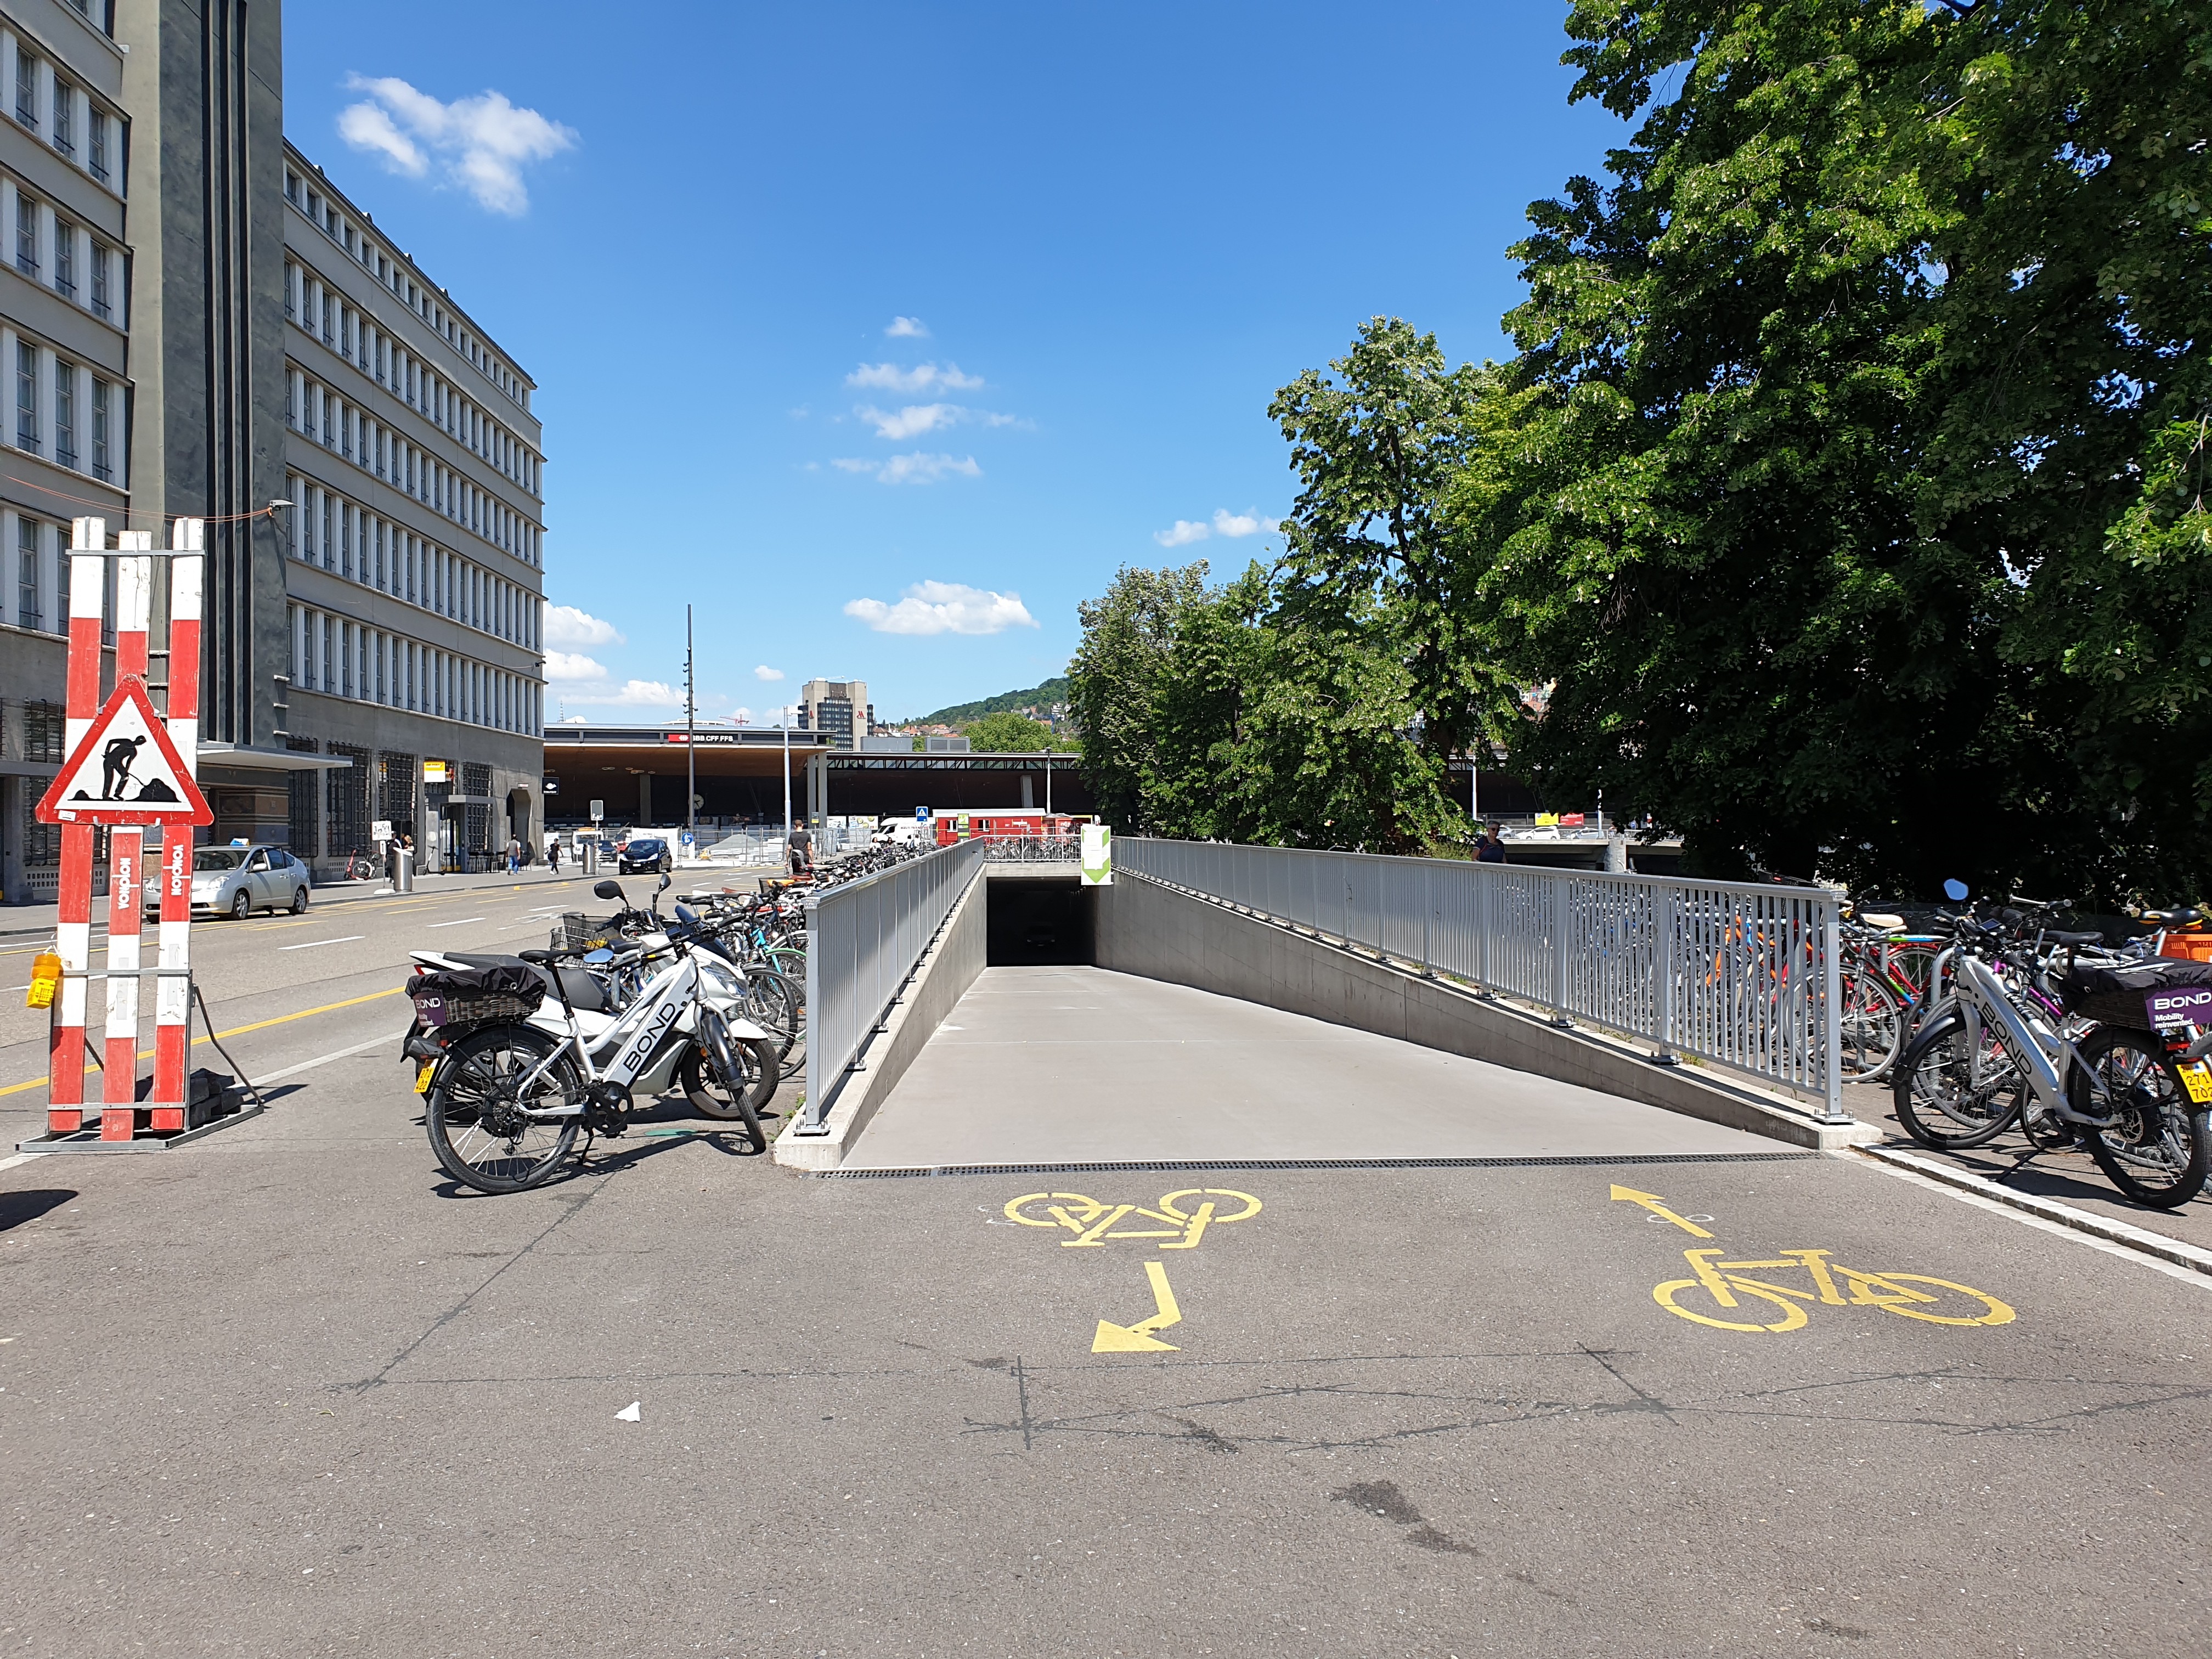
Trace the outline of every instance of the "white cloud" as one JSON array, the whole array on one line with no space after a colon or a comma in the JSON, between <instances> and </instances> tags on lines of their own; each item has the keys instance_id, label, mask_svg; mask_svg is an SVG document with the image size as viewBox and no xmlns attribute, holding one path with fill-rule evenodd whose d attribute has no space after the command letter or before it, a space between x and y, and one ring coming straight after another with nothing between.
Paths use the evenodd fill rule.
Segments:
<instances>
[{"instance_id":1,"label":"white cloud","mask_svg":"<svg viewBox=\"0 0 2212 1659\"><path fill-rule=\"evenodd\" d=\"M366 102L348 106L338 117L339 135L351 148L368 153L382 153L392 169L410 177L421 178L428 170L428 159L422 149L399 131L383 106Z\"/></svg>"},{"instance_id":2,"label":"white cloud","mask_svg":"<svg viewBox=\"0 0 2212 1659\"><path fill-rule=\"evenodd\" d=\"M552 605L544 613L543 633L546 644L557 647L599 646L612 643L626 643L624 636L610 623L571 605Z\"/></svg>"},{"instance_id":3,"label":"white cloud","mask_svg":"<svg viewBox=\"0 0 2212 1659\"><path fill-rule=\"evenodd\" d=\"M1177 520L1170 529L1155 532L1152 538L1162 547L1176 547L1200 541L1216 534L1231 539L1276 530L1279 521L1252 512L1235 515L1224 508L1217 508L1209 522Z\"/></svg>"},{"instance_id":4,"label":"white cloud","mask_svg":"<svg viewBox=\"0 0 2212 1659\"><path fill-rule=\"evenodd\" d=\"M929 337L929 329L918 319L902 315L895 317L884 331L886 337L925 338Z\"/></svg>"},{"instance_id":5,"label":"white cloud","mask_svg":"<svg viewBox=\"0 0 2212 1659\"><path fill-rule=\"evenodd\" d=\"M786 678L784 671L764 665L760 665L752 671L757 679L765 682L781 682Z\"/></svg>"},{"instance_id":6,"label":"white cloud","mask_svg":"<svg viewBox=\"0 0 2212 1659\"><path fill-rule=\"evenodd\" d=\"M842 458L833 460L832 465L845 471L871 475L882 483L932 483L950 474L975 477L981 476L981 468L972 456L963 459L943 453L931 454L917 452L880 461L862 458Z\"/></svg>"},{"instance_id":7,"label":"white cloud","mask_svg":"<svg viewBox=\"0 0 2212 1659\"><path fill-rule=\"evenodd\" d=\"M960 584L925 581L908 587L896 605L872 599L857 599L843 606L845 613L866 623L874 631L908 635L930 635L948 633L973 635L992 635L1014 625L1039 626L1016 593L982 590Z\"/></svg>"},{"instance_id":8,"label":"white cloud","mask_svg":"<svg viewBox=\"0 0 2212 1659\"><path fill-rule=\"evenodd\" d=\"M956 422L963 411L951 404L938 403L923 405L908 405L894 413L866 405L859 407L855 412L875 425L878 437L895 441L917 436Z\"/></svg>"},{"instance_id":9,"label":"white cloud","mask_svg":"<svg viewBox=\"0 0 2212 1659\"><path fill-rule=\"evenodd\" d=\"M932 362L906 369L891 363L862 364L845 378L848 386L913 394L939 391L960 391L981 389L986 383L979 377L966 375L952 364L939 365Z\"/></svg>"},{"instance_id":10,"label":"white cloud","mask_svg":"<svg viewBox=\"0 0 2212 1659\"><path fill-rule=\"evenodd\" d=\"M1231 514L1225 509L1217 509L1212 516L1212 531L1224 538L1236 538L1256 533L1273 532L1279 521L1250 513L1240 515Z\"/></svg>"},{"instance_id":11,"label":"white cloud","mask_svg":"<svg viewBox=\"0 0 2212 1659\"><path fill-rule=\"evenodd\" d=\"M617 688L608 668L588 655L549 649L544 659L548 696L560 703L601 707L678 708L683 704L682 692L665 684L630 678Z\"/></svg>"},{"instance_id":12,"label":"white cloud","mask_svg":"<svg viewBox=\"0 0 2212 1659\"><path fill-rule=\"evenodd\" d=\"M418 179L428 173L433 156L441 161L444 180L466 190L486 210L514 217L527 210L528 201L522 168L575 147L580 138L574 131L531 109L516 107L503 94L491 90L446 103L398 77L365 77L356 74L347 76L347 88L368 94L368 100L348 106L338 117L339 135L356 150L382 155L392 170Z\"/></svg>"}]
</instances>

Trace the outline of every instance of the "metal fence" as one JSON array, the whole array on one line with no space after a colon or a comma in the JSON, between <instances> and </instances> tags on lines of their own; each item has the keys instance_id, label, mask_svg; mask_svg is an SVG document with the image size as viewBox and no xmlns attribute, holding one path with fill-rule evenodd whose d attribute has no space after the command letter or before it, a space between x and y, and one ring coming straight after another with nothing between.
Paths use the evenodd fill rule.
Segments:
<instances>
[{"instance_id":1,"label":"metal fence","mask_svg":"<svg viewBox=\"0 0 2212 1659\"><path fill-rule=\"evenodd\" d=\"M830 1095L893 1004L955 906L983 870L984 843L972 841L935 851L877 873L807 896L805 905L807 924L805 1104L797 1133L824 1133Z\"/></svg>"},{"instance_id":2,"label":"metal fence","mask_svg":"<svg viewBox=\"0 0 2212 1659\"><path fill-rule=\"evenodd\" d=\"M1115 840L1115 871L1150 878L1515 1000L1544 1008L1560 1024L1583 1024L1650 1042L1662 1060L1687 1054L1819 1104L1828 1119L1847 1121L1841 1101L1837 896L1823 890L1133 837Z\"/></svg>"}]
</instances>

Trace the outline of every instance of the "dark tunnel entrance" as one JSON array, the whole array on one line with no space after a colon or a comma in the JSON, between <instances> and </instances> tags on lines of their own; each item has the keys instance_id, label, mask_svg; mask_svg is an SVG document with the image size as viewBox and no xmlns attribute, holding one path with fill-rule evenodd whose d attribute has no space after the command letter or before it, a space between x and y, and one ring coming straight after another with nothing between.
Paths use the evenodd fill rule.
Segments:
<instances>
[{"instance_id":1,"label":"dark tunnel entrance","mask_svg":"<svg viewBox=\"0 0 2212 1659\"><path fill-rule=\"evenodd\" d=\"M1039 878L987 876L987 964L993 966L1046 966L1091 965L1094 956L1092 894L1074 877Z\"/></svg>"}]
</instances>

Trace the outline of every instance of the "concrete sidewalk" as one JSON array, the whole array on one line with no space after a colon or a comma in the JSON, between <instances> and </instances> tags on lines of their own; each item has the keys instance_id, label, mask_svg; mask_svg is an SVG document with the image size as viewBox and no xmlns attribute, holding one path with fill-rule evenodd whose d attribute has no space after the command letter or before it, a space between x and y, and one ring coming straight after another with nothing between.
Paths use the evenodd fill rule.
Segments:
<instances>
[{"instance_id":1,"label":"concrete sidewalk","mask_svg":"<svg viewBox=\"0 0 2212 1659\"><path fill-rule=\"evenodd\" d=\"M845 1170L1176 1159L1498 1158L1522 1159L1771 1155L1784 1149L1757 1136L1528 1073L1176 984L1093 968L987 968L929 1042L844 1160Z\"/></svg>"}]
</instances>

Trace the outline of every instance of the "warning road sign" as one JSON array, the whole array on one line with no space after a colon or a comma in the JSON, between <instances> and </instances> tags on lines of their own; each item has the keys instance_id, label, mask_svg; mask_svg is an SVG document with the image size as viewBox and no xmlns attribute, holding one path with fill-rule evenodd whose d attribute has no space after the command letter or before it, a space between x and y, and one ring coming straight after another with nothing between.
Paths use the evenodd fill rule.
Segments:
<instances>
[{"instance_id":1,"label":"warning road sign","mask_svg":"<svg viewBox=\"0 0 2212 1659\"><path fill-rule=\"evenodd\" d=\"M122 679L38 805L36 816L40 823L125 825L177 823L206 824L213 814L147 696L143 679L129 675Z\"/></svg>"}]
</instances>

